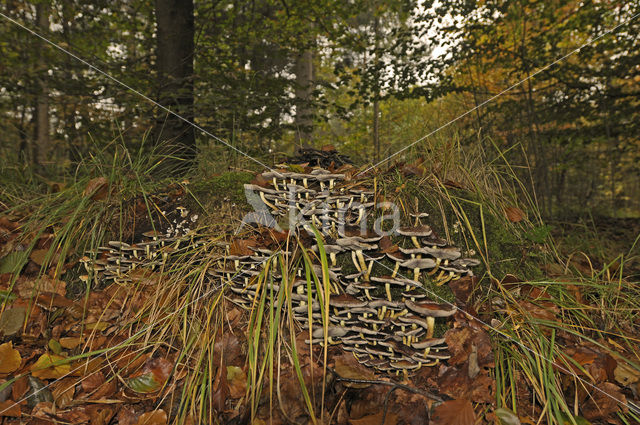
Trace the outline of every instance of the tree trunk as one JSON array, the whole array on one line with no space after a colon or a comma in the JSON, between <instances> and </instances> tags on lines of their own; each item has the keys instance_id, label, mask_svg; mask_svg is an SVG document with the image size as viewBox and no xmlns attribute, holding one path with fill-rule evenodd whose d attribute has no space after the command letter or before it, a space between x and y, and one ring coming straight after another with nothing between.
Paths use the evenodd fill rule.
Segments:
<instances>
[{"instance_id":1,"label":"tree trunk","mask_svg":"<svg viewBox=\"0 0 640 425\"><path fill-rule=\"evenodd\" d=\"M157 26L157 57L158 97L159 103L184 118L184 120L163 110L159 110L154 134L156 142L168 141L180 148L180 156L190 162L195 158L195 134L193 126L186 121L193 122L194 112L193 60L194 52L194 7L193 0L155 0L155 10Z\"/></svg>"},{"instance_id":2,"label":"tree trunk","mask_svg":"<svg viewBox=\"0 0 640 425\"><path fill-rule=\"evenodd\" d=\"M313 122L314 109L311 100L313 89L313 75L314 71L313 58L313 52L310 50L305 50L297 56L295 65L296 83L296 88L295 92L296 100L296 114L295 118L296 134L296 143L301 144L310 142L312 138Z\"/></svg>"},{"instance_id":3,"label":"tree trunk","mask_svg":"<svg viewBox=\"0 0 640 425\"><path fill-rule=\"evenodd\" d=\"M51 149L50 144L49 125L49 91L47 81L47 65L44 56L45 44L40 40L38 50L38 90L35 105L35 112L34 116L35 128L35 144L33 148L33 158L35 165L42 167L49 158ZM46 33L49 29L49 15L45 4L41 2L36 5L36 24L41 33Z\"/></svg>"},{"instance_id":4,"label":"tree trunk","mask_svg":"<svg viewBox=\"0 0 640 425\"><path fill-rule=\"evenodd\" d=\"M374 20L374 44L375 48L374 53L375 91L374 93L373 114L373 137L375 156L375 160L377 163L380 159L380 150L379 127L379 105L380 91L379 52L379 18L376 10Z\"/></svg>"}]
</instances>

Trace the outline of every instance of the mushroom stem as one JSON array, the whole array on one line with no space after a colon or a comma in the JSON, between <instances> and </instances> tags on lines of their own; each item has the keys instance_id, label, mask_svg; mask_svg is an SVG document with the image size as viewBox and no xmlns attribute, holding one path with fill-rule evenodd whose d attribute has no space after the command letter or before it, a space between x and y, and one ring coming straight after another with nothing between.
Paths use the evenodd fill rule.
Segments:
<instances>
[{"instance_id":1,"label":"mushroom stem","mask_svg":"<svg viewBox=\"0 0 640 425\"><path fill-rule=\"evenodd\" d=\"M411 239L413 243L416 248L420 249L421 247L416 236L412 236Z\"/></svg>"},{"instance_id":2,"label":"mushroom stem","mask_svg":"<svg viewBox=\"0 0 640 425\"><path fill-rule=\"evenodd\" d=\"M391 275L392 278L396 278L395 277L398 271L400 266L400 262L396 262L395 265L394 269Z\"/></svg>"},{"instance_id":3,"label":"mushroom stem","mask_svg":"<svg viewBox=\"0 0 640 425\"><path fill-rule=\"evenodd\" d=\"M420 274L420 270L419 268L415 268L414 271L414 279L415 281L419 281Z\"/></svg>"},{"instance_id":4,"label":"mushroom stem","mask_svg":"<svg viewBox=\"0 0 640 425\"><path fill-rule=\"evenodd\" d=\"M364 271L367 269L366 262L363 255L363 251L361 250L357 250L356 253L356 255L360 263L360 271ZM364 280L368 280L368 275L366 275Z\"/></svg>"},{"instance_id":5,"label":"mushroom stem","mask_svg":"<svg viewBox=\"0 0 640 425\"><path fill-rule=\"evenodd\" d=\"M330 255L331 264L332 264L335 268L337 260L336 255L334 252L331 252Z\"/></svg>"},{"instance_id":6,"label":"mushroom stem","mask_svg":"<svg viewBox=\"0 0 640 425\"><path fill-rule=\"evenodd\" d=\"M431 338L433 337L435 322L435 318L430 316L428 317L427 318L427 322L428 328L426 336L427 338Z\"/></svg>"},{"instance_id":7,"label":"mushroom stem","mask_svg":"<svg viewBox=\"0 0 640 425\"><path fill-rule=\"evenodd\" d=\"M359 264L358 260L356 256L356 252L355 251L351 251L351 254L352 260L358 272L362 272L362 270Z\"/></svg>"},{"instance_id":8,"label":"mushroom stem","mask_svg":"<svg viewBox=\"0 0 640 425\"><path fill-rule=\"evenodd\" d=\"M390 285L391 284L387 283L385 285L385 290L387 295L387 299L390 301L392 301L392 298L390 290Z\"/></svg>"}]
</instances>

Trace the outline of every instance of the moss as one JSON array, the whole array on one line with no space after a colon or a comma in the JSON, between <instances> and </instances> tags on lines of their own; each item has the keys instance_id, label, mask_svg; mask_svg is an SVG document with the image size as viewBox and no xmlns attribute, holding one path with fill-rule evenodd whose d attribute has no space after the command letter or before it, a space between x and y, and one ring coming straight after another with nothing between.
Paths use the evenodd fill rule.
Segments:
<instances>
[{"instance_id":1,"label":"moss","mask_svg":"<svg viewBox=\"0 0 640 425\"><path fill-rule=\"evenodd\" d=\"M190 190L193 196L203 203L203 201L227 201L235 203L240 208L250 208L246 200L244 189L244 184L249 183L253 180L254 175L247 172L226 172L214 177L196 182L190 185Z\"/></svg>"},{"instance_id":2,"label":"moss","mask_svg":"<svg viewBox=\"0 0 640 425\"><path fill-rule=\"evenodd\" d=\"M385 185L386 193L394 193L398 203L404 205L407 212L414 212L417 203L418 211L428 213L430 217L422 222L431 226L440 237L449 238L453 244L461 248L464 254L480 258L480 252L487 252L492 275L499 279L510 273L526 279L534 279L540 277L542 273L536 261L532 261L536 251L534 243L524 235L532 229L528 224L513 224L495 210L501 211L499 206L491 205L479 195L469 190L450 188L445 193L431 186L422 179L395 176ZM481 276L486 275L486 264L474 268L474 273ZM403 221L407 223L411 221L405 217ZM468 221L468 228L464 218Z\"/></svg>"}]
</instances>

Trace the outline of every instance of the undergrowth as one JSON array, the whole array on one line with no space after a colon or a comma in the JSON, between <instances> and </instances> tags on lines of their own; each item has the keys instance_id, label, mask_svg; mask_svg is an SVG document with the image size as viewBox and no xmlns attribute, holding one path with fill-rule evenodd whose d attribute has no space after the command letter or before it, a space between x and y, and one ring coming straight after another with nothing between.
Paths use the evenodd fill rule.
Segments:
<instances>
[{"instance_id":1,"label":"undergrowth","mask_svg":"<svg viewBox=\"0 0 640 425\"><path fill-rule=\"evenodd\" d=\"M640 372L638 345L638 282L626 280L623 256L597 270L582 274L560 255L535 203L505 157L497 148L493 160L487 160L488 153L475 154L447 141L418 152L420 159L408 161L409 169L398 166L375 177L386 198L399 204L406 221L410 212L429 212L426 222L443 237L482 260L473 305L478 318L491 333L495 357L496 405L517 411L523 397L531 399L532 412L516 412L534 416L538 423L578 423L579 407L575 401L579 391L595 391L587 385L592 377L565 353L578 342L595 348ZM205 273L225 236L206 227L200 230L203 244L178 251L169 265L153 273L153 286L136 283L130 288L120 288L132 299L144 292L146 301L120 327L129 329L130 336L117 344L101 350L90 350L88 342L67 361L101 360L98 367L107 372L108 360L124 352L171 353L176 359L173 373L184 377L183 384L168 396L173 403L175 423L218 423L220 410L239 409L247 422L276 409L294 423L306 415L314 424L327 422L328 349L317 350L295 339L300 330L292 318L290 291L272 291L272 275L263 271L258 280L259 291L251 308L243 311L224 299L224 286L212 286ZM9 177L15 170L2 169L1 217L22 217L24 249L3 248L0 269L17 279L45 231L54 235L38 274L48 273L54 277L69 280L67 290L75 296L84 297L92 290L90 278L81 281L79 269L68 266L111 239L135 239L135 227L154 226L163 208L155 195L176 182L153 175L168 157L163 152L131 152L115 142L79 164L77 170L55 185L27 172L19 181ZM182 188L190 208L200 208L207 224L216 222L222 203L227 203L229 219L247 207L242 184L251 181L251 173L235 172L200 180L198 175L187 176L191 183ZM309 265L312 254L300 246L297 256L273 255L263 270L278 268L282 279L276 284L287 289L292 283L292 271L302 264ZM326 256L321 247L318 255L325 269L321 277L305 266L307 283L320 294L325 346L329 288ZM219 390L223 382L239 374L246 374L246 392L236 406L228 406ZM291 412L282 391L284 378L297 382L306 412ZM446 287L430 287L436 298L450 303L454 299ZM314 358L324 365L320 372L301 363L304 356ZM622 424L638 420L636 412L618 413ZM563 271L562 276L549 276L549 263ZM568 371L574 371L582 380L572 379ZM525 289L531 298L522 299Z\"/></svg>"}]
</instances>

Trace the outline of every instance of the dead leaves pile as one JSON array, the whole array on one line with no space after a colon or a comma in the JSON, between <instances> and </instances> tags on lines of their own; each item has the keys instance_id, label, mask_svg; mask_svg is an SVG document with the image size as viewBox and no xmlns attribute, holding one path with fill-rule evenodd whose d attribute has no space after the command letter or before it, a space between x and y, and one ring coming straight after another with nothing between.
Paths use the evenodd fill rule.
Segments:
<instances>
[{"instance_id":1,"label":"dead leaves pile","mask_svg":"<svg viewBox=\"0 0 640 425\"><path fill-rule=\"evenodd\" d=\"M162 425L168 423L172 405L168 401L185 376L185 367L177 363L176 350L131 350L126 343L131 336L132 329L126 327L147 298L153 295L151 289L144 291L113 285L77 300L67 298L64 274L72 265L56 271L54 266L45 269L44 275L39 273L41 266L54 263L45 257L49 255L52 235L45 232L35 243L35 248L28 257L23 257L22 266L10 258L12 254L24 252L25 247L18 242L20 224L0 217L0 239L3 255L0 259L0 295L3 299L0 320L0 422L4 424L42 424L65 423L103 425L115 423L123 425ZM86 196L96 196L104 185L98 185Z\"/></svg>"},{"instance_id":2,"label":"dead leaves pile","mask_svg":"<svg viewBox=\"0 0 640 425\"><path fill-rule=\"evenodd\" d=\"M41 234L29 256L20 254L26 248L17 242L20 225L3 217L0 221L0 296L4 301L0 318L0 422L4 424L41 424L64 423L103 425L161 425L175 422L199 423L194 417L176 410L189 370L176 349L165 348L149 350L126 344L135 330L123 325L131 322L153 292L159 279L151 272L137 271L138 289L113 285L78 299L67 298L65 273L73 264L56 271L51 266L41 275L40 268L52 263L49 252L52 234ZM304 341L308 336L303 329L296 336L300 365L299 374L285 357L278 367L276 382L266 381L254 417L254 424L298 423L309 420L309 410L300 388L300 379L311 396L315 416L336 424L362 425L431 423L436 425L537 424L543 410L533 387L521 371L515 370L516 391L509 403L514 402L518 414L497 404L495 335L507 323L521 327L530 319L561 322L563 312L544 289L520 283L514 276L498 283L507 291L509 302L479 302L471 297L478 280L468 277L449 283L458 306L478 317L486 318L491 327L459 311L444 335L452 357L434 367L426 367L398 385L399 377L376 375L338 347L331 347L326 371L321 346L310 351ZM631 355L619 342L610 338L587 341L569 333L557 331L554 338L563 349L553 359L552 367L561 377L560 386L572 408L589 423L621 423L615 414L625 410L624 403L640 394L640 372L608 351ZM247 396L250 371L246 362L246 315L235 307L227 306L225 330L215 337L213 371L208 403L222 422L247 422L250 417ZM250 242L232 245L233 252L250 252ZM100 196L105 186L97 183L85 196ZM513 222L523 219L516 210L505 211ZM551 335L551 327L541 329L545 335ZM436 401L429 394L436 394L444 402ZM584 386L575 375L594 387ZM324 404L320 403L324 388Z\"/></svg>"}]
</instances>

